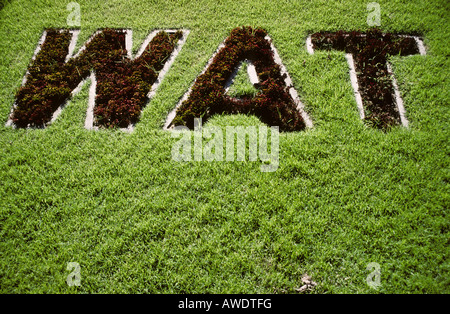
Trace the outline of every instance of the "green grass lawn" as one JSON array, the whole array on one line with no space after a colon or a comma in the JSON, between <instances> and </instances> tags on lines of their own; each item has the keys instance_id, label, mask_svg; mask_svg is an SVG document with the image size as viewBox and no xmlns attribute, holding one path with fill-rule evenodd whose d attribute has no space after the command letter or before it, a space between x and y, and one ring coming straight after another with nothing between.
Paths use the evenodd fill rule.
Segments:
<instances>
[{"instance_id":1,"label":"green grass lawn","mask_svg":"<svg viewBox=\"0 0 450 314\"><path fill-rule=\"evenodd\" d=\"M0 15L0 293L295 293L305 272L318 284L310 293L449 293L449 131L450 5L448 1L378 1L381 7L381 29L386 32L420 33L427 48L427 56L392 57L391 61L402 95L410 128L396 127L386 133L369 127L360 120L344 53L319 51L310 56L305 49L305 38L314 31L367 30L367 1L283 0L159 1L119 0L99 1L77 0L81 8L81 27L78 48L99 28L132 28L135 51L153 29L180 28L191 30L187 41L132 133L115 130L92 131L84 129L89 83L67 105L56 121L46 129L15 129L5 127L14 99L43 30L48 27L67 28L67 1L33 0L5 0ZM219 45L233 28L244 25L262 27L268 31L314 124L311 130L280 134L280 164L276 172L260 172L261 161L208 162L178 162L172 160L171 149L176 140L162 128L167 115L189 88ZM208 125L263 125L256 117L236 116L215 116ZM373 261L381 266L380 288L374 290L365 282L371 271L365 268ZM80 263L81 286L67 286L68 262ZM247 82L239 76L234 92L251 91Z\"/></svg>"}]
</instances>

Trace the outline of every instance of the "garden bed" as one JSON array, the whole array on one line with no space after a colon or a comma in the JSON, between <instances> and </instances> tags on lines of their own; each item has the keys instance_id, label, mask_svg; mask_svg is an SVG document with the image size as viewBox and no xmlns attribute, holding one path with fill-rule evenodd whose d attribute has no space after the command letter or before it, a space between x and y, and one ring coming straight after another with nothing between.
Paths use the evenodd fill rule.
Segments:
<instances>
[{"instance_id":1,"label":"garden bed","mask_svg":"<svg viewBox=\"0 0 450 314\"><path fill-rule=\"evenodd\" d=\"M305 129L306 124L301 112L290 92L292 86L288 86L285 80L287 74L282 71L281 66L274 60L274 53L270 40L268 40L266 31L260 28L240 27L232 30L230 35L214 57L204 73L197 78L187 97L176 110L175 116L171 122L171 126L183 125L193 129L194 125L194 118L202 117L204 123L215 114L253 114L266 124L279 127L281 131L297 131ZM247 60L253 64L259 79L255 86L259 91L256 96L229 97L226 92L226 86L238 65Z\"/></svg>"},{"instance_id":2,"label":"garden bed","mask_svg":"<svg viewBox=\"0 0 450 314\"><path fill-rule=\"evenodd\" d=\"M126 30L105 29L97 34L86 44L85 48L77 57L66 60L72 34L67 30L48 29L42 46L29 68L25 84L17 91L15 107L11 119L16 127L43 127L51 121L53 113L68 100L72 92L82 80L88 77L90 72L94 71L97 83L94 113L95 125L103 127L127 127L138 120L141 111L148 99L148 94L153 83L157 80L159 72L174 50L176 44L182 35L181 31L170 34L163 31L159 32L151 41L140 56L132 60L127 57L126 42Z\"/></svg>"},{"instance_id":3,"label":"garden bed","mask_svg":"<svg viewBox=\"0 0 450 314\"><path fill-rule=\"evenodd\" d=\"M330 50L334 49L343 51L352 54L356 72L358 79L358 91L361 96L364 110L363 117L370 125L384 130L390 127L401 123L401 113L397 105L393 81L389 69L387 59L389 55L396 55L405 56L419 53L419 49L415 39L410 36L401 36L388 33L383 33L377 29L371 29L366 34L358 31L350 32L319 32L311 35L311 43L313 49L319 49Z\"/></svg>"}]
</instances>

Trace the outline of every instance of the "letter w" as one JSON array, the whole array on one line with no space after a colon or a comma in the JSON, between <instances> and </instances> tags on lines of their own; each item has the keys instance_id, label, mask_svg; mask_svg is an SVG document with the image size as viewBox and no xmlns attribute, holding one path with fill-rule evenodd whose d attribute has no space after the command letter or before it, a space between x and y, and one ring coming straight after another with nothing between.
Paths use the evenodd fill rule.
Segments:
<instances>
[{"instance_id":1,"label":"letter w","mask_svg":"<svg viewBox=\"0 0 450 314\"><path fill-rule=\"evenodd\" d=\"M86 128L109 127L131 128L137 121L143 108L153 94L187 37L187 31L155 31L148 36L134 58L131 54L132 42L132 30L103 29L97 32L86 42L76 55L72 56L80 30L63 30L49 29L44 31L22 85L16 94L13 110L7 125L13 125L17 127L44 127L55 119L71 95L77 92L89 77L92 81L85 126Z\"/></svg>"}]
</instances>

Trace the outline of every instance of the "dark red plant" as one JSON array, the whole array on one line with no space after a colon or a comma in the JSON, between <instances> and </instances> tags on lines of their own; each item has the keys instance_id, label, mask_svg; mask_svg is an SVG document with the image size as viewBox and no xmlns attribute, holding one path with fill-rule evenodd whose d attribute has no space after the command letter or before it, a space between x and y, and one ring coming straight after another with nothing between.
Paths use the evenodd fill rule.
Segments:
<instances>
[{"instance_id":1,"label":"dark red plant","mask_svg":"<svg viewBox=\"0 0 450 314\"><path fill-rule=\"evenodd\" d=\"M71 93L81 81L89 76L90 71L94 71L97 79L97 84L94 114L96 125L107 127L125 127L137 121L141 111L147 100L147 95L159 72L173 51L178 39L182 36L181 31L170 35L162 31L157 34L145 49L141 56L133 60L128 59L125 47L125 32L121 30L106 29L94 36L80 55L65 62L71 38L69 31L61 31L53 29L48 29L46 38L39 52L29 68L26 84L20 88L16 94L16 107L12 116L13 123L18 127L43 127L50 121L55 110L67 101Z\"/></svg>"},{"instance_id":2,"label":"dark red plant","mask_svg":"<svg viewBox=\"0 0 450 314\"><path fill-rule=\"evenodd\" d=\"M353 54L357 76L359 88L365 111L365 119L377 128L386 129L394 125L400 124L400 116L394 98L394 90L390 76L387 67L387 59L389 55L397 55L404 56L419 53L417 45L414 38L396 35L388 33L383 34L379 29L372 29L365 33L357 31L349 32L337 31L339 32L320 32L311 35L313 48L318 49L330 50L332 49L341 50Z\"/></svg>"},{"instance_id":3,"label":"dark red plant","mask_svg":"<svg viewBox=\"0 0 450 314\"><path fill-rule=\"evenodd\" d=\"M243 27L232 29L230 36L224 41L224 46L215 56L212 62L205 72L197 78L188 97L177 110L172 125L184 125L194 129L194 118L202 117L205 123L212 115L221 113L232 114L241 113L255 115L263 122L272 126L278 126L283 131L296 131L305 129L305 124L300 113L297 109L294 101L290 95L279 66L275 61L270 42L266 38L267 32L260 28ZM254 97L233 98L225 94L225 86L237 66L244 60L248 60L253 63L260 80L257 87L261 91Z\"/></svg>"}]
</instances>

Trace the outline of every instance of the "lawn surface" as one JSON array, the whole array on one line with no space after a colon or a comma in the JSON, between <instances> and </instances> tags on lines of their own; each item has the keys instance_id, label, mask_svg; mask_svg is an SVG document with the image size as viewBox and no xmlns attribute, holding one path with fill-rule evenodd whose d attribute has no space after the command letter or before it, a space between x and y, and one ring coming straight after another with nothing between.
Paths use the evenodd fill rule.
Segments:
<instances>
[{"instance_id":1,"label":"lawn surface","mask_svg":"<svg viewBox=\"0 0 450 314\"><path fill-rule=\"evenodd\" d=\"M306 53L305 38L314 31L368 30L366 1L223 0L219 1L140 1L136 0L78 1L81 8L81 30L78 49L97 28L132 28L135 52L153 29L180 28L191 30L187 41L132 133L115 130L91 131L84 129L89 83L67 105L56 121L46 129L13 129L5 126L18 88L44 29L50 27L67 28L67 1L33 0L4 0L0 18L0 293L295 293L305 272L318 284L310 293L449 293L449 131L450 5L448 1L381 1L381 29L386 32L417 33L423 35L427 56L390 57L402 95L410 128L396 127L386 133L369 127L360 120L343 52L317 51L313 56ZM268 31L314 124L311 130L280 134L280 165L276 172L260 172L261 161L209 162L205 161L175 162L171 155L172 145L178 140L162 129L166 117L203 69L208 60L232 29L244 25L263 28ZM254 116L215 116L207 123L218 125L263 125ZM67 286L68 262L80 263L81 286ZM376 291L365 282L371 271L365 268L372 262L380 264L380 286ZM252 89L243 81L232 93Z\"/></svg>"}]
</instances>

